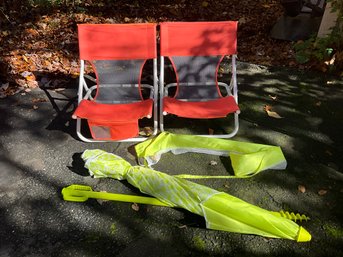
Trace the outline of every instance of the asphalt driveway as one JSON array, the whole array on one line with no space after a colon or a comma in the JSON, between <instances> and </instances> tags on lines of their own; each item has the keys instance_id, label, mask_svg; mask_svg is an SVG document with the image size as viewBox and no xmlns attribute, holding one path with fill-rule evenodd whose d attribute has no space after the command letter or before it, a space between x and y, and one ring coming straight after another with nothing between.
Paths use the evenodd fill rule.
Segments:
<instances>
[{"instance_id":1,"label":"asphalt driveway","mask_svg":"<svg viewBox=\"0 0 343 257\"><path fill-rule=\"evenodd\" d=\"M283 171L267 170L250 179L201 180L197 182L231 194L265 209L276 211L282 210L298 212L308 216L312 219L302 224L312 235L312 242L300 243L279 239L269 239L258 236L206 230L203 218L179 209L141 205L133 208L130 203L105 202L90 200L84 203L64 202L60 194L62 187L78 183L92 186L94 190L122 193L139 194L137 190L126 183L108 179L94 179L89 176L80 159L80 154L86 149L98 148L120 155L131 163L137 164L129 143L83 143L75 136L75 122L69 118L75 106L76 88L72 86L61 90L43 90L39 88L0 100L0 256L200 256L342 256L343 230L342 218L343 180L343 108L343 81L314 73L252 65L240 63L238 67L239 96L241 111L240 129L234 140L281 146L288 163L287 169ZM230 164L227 158L198 154L187 154L179 155L165 154L155 169L169 173L218 174L231 173ZM184 132L182 123L166 119L176 132ZM264 109L266 105L281 118L269 117ZM217 122L214 130L225 129L226 123ZM189 124L187 131L199 129ZM218 165L209 165L214 160Z\"/></svg>"}]
</instances>

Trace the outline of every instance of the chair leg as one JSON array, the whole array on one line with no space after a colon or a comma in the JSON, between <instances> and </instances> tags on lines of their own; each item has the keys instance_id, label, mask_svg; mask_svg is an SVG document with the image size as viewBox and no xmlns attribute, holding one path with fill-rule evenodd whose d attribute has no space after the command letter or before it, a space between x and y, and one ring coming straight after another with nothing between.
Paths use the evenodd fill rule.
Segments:
<instances>
[{"instance_id":1,"label":"chair leg","mask_svg":"<svg viewBox=\"0 0 343 257\"><path fill-rule=\"evenodd\" d=\"M159 111L159 123L160 131L163 132L164 130L164 123L163 110L163 106L164 88L164 57L162 56L160 56L160 71L159 88L160 106Z\"/></svg>"}]
</instances>

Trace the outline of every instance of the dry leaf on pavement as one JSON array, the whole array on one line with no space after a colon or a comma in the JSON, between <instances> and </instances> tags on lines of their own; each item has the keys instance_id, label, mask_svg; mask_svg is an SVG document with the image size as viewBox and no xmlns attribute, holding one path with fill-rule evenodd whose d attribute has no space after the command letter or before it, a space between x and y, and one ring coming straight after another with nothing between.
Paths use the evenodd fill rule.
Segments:
<instances>
[{"instance_id":1,"label":"dry leaf on pavement","mask_svg":"<svg viewBox=\"0 0 343 257\"><path fill-rule=\"evenodd\" d=\"M202 3L202 7L206 8L207 6L208 8L209 3L207 1L203 1Z\"/></svg>"},{"instance_id":2,"label":"dry leaf on pavement","mask_svg":"<svg viewBox=\"0 0 343 257\"><path fill-rule=\"evenodd\" d=\"M32 103L37 103L46 102L48 101L44 98L36 98L32 100Z\"/></svg>"},{"instance_id":3,"label":"dry leaf on pavement","mask_svg":"<svg viewBox=\"0 0 343 257\"><path fill-rule=\"evenodd\" d=\"M137 203L133 203L131 206L131 208L135 211L139 211L139 205Z\"/></svg>"},{"instance_id":4,"label":"dry leaf on pavement","mask_svg":"<svg viewBox=\"0 0 343 257\"><path fill-rule=\"evenodd\" d=\"M282 117L276 112L272 111L272 107L270 105L266 105L265 104L264 109L269 117L271 117L279 119L284 118Z\"/></svg>"},{"instance_id":5,"label":"dry leaf on pavement","mask_svg":"<svg viewBox=\"0 0 343 257\"><path fill-rule=\"evenodd\" d=\"M216 166L218 163L217 162L212 160L211 162L210 160L210 165L212 166Z\"/></svg>"},{"instance_id":6,"label":"dry leaf on pavement","mask_svg":"<svg viewBox=\"0 0 343 257\"><path fill-rule=\"evenodd\" d=\"M275 94L275 96L269 95L269 96L272 100L276 101L278 98Z\"/></svg>"},{"instance_id":7,"label":"dry leaf on pavement","mask_svg":"<svg viewBox=\"0 0 343 257\"><path fill-rule=\"evenodd\" d=\"M306 190L305 186L301 185L298 186L298 191L302 193L305 193L306 191Z\"/></svg>"},{"instance_id":8,"label":"dry leaf on pavement","mask_svg":"<svg viewBox=\"0 0 343 257\"><path fill-rule=\"evenodd\" d=\"M152 135L153 133L153 128L149 127L144 127L139 133L140 136L144 136L148 137Z\"/></svg>"},{"instance_id":9,"label":"dry leaf on pavement","mask_svg":"<svg viewBox=\"0 0 343 257\"><path fill-rule=\"evenodd\" d=\"M322 196L326 194L327 194L327 190L322 189L318 191L318 193L321 197Z\"/></svg>"}]
</instances>

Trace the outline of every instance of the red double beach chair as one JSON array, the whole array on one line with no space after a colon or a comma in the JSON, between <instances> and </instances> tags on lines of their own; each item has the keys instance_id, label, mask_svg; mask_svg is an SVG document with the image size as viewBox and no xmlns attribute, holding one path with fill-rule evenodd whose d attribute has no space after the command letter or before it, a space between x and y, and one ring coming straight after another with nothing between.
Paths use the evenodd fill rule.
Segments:
<instances>
[{"instance_id":1,"label":"red double beach chair","mask_svg":"<svg viewBox=\"0 0 343 257\"><path fill-rule=\"evenodd\" d=\"M139 128L138 123L139 119L153 117L153 135L157 133L158 126L157 115L157 99L158 95L157 76L156 24L82 24L78 26L79 47L81 63L78 97L79 104L73 116L77 121L77 133L80 139L87 142L96 141L141 141L146 139L139 136ZM144 65L148 59L153 59L153 67L152 71L153 85L141 84L141 76ZM85 136L81 128L81 119L87 120L89 127L91 138ZM85 74L85 64L90 64L95 74L96 80ZM86 78L94 81L95 85L90 87L86 82ZM143 88L149 90L147 99L142 95Z\"/></svg>"},{"instance_id":2,"label":"red double beach chair","mask_svg":"<svg viewBox=\"0 0 343 257\"><path fill-rule=\"evenodd\" d=\"M225 118L229 114L233 114L234 120L233 130L230 134L204 135L205 136L227 138L236 135L239 126L238 117L239 112L236 73L237 31L237 22L233 21L223 22L166 22L160 24L160 65L159 88L157 74L157 51L156 24L82 24L78 26L79 46L81 63L78 99L79 104L73 116L77 121L77 134L82 141L143 141L147 137L139 137L139 120L145 118L153 118L153 136L158 132L158 124L161 131L165 130L164 115L171 114L179 117L195 119L204 119ZM231 58L231 74L230 83L218 82L218 75L219 66L226 55ZM165 58L169 58L175 72L176 82L165 84ZM152 85L141 83L142 71L147 60L153 60L151 69ZM81 120L86 120L92 137L86 137L82 131ZM85 73L86 64L90 64L95 74L96 80ZM94 86L89 86L85 81L89 79L93 82ZM141 94L149 90L149 95Z\"/></svg>"}]
</instances>

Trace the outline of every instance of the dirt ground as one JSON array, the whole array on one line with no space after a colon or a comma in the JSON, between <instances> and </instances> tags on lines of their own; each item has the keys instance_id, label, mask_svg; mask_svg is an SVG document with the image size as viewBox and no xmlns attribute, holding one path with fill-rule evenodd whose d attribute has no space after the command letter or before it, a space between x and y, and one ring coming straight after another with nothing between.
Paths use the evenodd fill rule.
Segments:
<instances>
[{"instance_id":1,"label":"dirt ground","mask_svg":"<svg viewBox=\"0 0 343 257\"><path fill-rule=\"evenodd\" d=\"M283 14L283 9L279 1L272 0L262 1L241 1L237 0L223 1L195 1L191 0L167 1L121 1L85 1L74 8L71 6L63 8L62 6L52 7L41 5L26 6L24 1L15 1L10 5L0 7L3 12L0 16L0 86L9 84L8 88L2 87L1 91L5 91L2 95L10 95L24 90L47 84L51 87L62 87L67 85L79 75L79 62L77 32L77 24L84 23L132 23L174 21L211 21L234 20L239 21L238 38L238 54L239 60L257 64L295 67L306 70L306 66L298 64L295 60L295 55L292 42L277 40L270 38L269 33L274 24Z\"/></svg>"}]
</instances>

